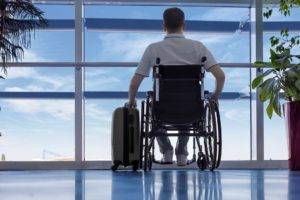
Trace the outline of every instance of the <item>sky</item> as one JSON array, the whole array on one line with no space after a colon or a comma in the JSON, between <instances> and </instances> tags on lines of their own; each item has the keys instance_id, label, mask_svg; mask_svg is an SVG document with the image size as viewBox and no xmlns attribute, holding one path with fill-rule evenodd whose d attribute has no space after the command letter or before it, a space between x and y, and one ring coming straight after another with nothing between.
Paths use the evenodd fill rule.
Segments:
<instances>
[{"instance_id":1,"label":"sky","mask_svg":"<svg viewBox=\"0 0 300 200\"><path fill-rule=\"evenodd\" d=\"M4 153L7 160L51 160L61 157L74 159L74 100L58 100L0 99L1 110L0 115L0 131L2 135L0 139L0 155ZM129 61L138 62L144 50L149 44L163 39L163 33L124 32L107 32L93 31L85 29L85 61ZM250 160L250 101L246 99L220 101L220 106L223 134L223 160ZM111 140L111 120L113 109L123 105L126 99L113 100L87 99L85 105L86 160L109 160L111 156L110 144ZM74 91L74 68L58 67L36 68L28 67L26 68L9 68L7 80L0 81L0 91L50 91L54 92ZM68 31L37 31L33 40L31 48L25 51L24 61L41 62L65 61L74 62L74 31ZM249 32L238 32L231 34L186 33L186 37L201 41L208 47L219 62L224 63L248 63L250 59L249 42ZM85 91L126 91L135 68L85 68ZM86 6L85 11L86 18L120 18L143 19L160 19L165 7L91 6ZM287 159L287 150L284 120L277 117L270 120L265 117L265 159ZM207 8L184 7L187 19L196 20L245 21L249 16L249 10L244 8ZM241 92L249 95L249 69L235 68L225 68L226 77L225 92ZM61 6L39 6L45 12L45 16L50 19L74 19L74 6ZM207 74L204 87L211 91L214 87L214 81L211 75ZM147 78L142 85L139 91L147 91L151 89L151 78ZM264 36L265 59L268 59L268 37ZM290 16L289 21L300 21L300 14ZM281 21L282 17L275 13L271 21ZM191 143L188 148L191 150Z\"/></svg>"}]
</instances>

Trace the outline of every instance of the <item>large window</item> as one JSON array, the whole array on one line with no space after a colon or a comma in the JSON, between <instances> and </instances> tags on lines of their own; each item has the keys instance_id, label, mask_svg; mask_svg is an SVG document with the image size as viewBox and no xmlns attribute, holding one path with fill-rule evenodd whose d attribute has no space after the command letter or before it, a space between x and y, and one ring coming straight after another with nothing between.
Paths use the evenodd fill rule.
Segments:
<instances>
[{"instance_id":1,"label":"large window","mask_svg":"<svg viewBox=\"0 0 300 200\"><path fill-rule=\"evenodd\" d=\"M1 111L1 128L2 136L0 142L0 153L4 156L6 161L67 161L74 160L74 111L74 100L60 100L56 99L50 100L39 100L17 99L2 99L0 102L2 110Z\"/></svg>"},{"instance_id":2,"label":"large window","mask_svg":"<svg viewBox=\"0 0 300 200\"><path fill-rule=\"evenodd\" d=\"M121 22L113 21L113 30L106 29L103 19L109 19L150 20L148 19L160 20L162 16L163 10L167 7L119 6L109 6L89 5L85 7L86 26L85 39L85 57L86 61L95 62L138 62L147 46L164 38L164 34L161 29L162 23L150 30L124 30ZM213 53L219 63L248 63L250 59L249 34L249 30L240 29L240 23L247 21L249 14L249 9L245 8L183 7L187 14L187 20L198 22L204 21L209 22L220 31L191 31L187 28L186 37L192 39L200 41L206 45ZM231 66L224 69L228 78L223 92L240 93L242 96L220 101L221 116L223 125L223 160L250 160L250 129L249 68L234 68ZM105 160L110 159L110 148L103 148L103 146L110 146L111 134L111 114L115 108L121 106L125 103L126 99L112 100L88 100L86 102L86 114L85 118L86 136L86 158L89 160ZM85 77L85 88L87 92L94 91L100 92L107 91L112 91L117 92L124 91L128 91L129 83L131 78L134 73L135 67L119 67L86 68ZM233 29L225 31L213 21L217 21L233 22ZM206 82L206 89L213 92L215 82L211 74L207 73ZM146 79L141 86L140 91L148 91L152 89L152 82L151 77ZM148 21L136 21L140 27L146 27ZM215 18L213 13L217 13L222 11L225 15L220 18ZM243 145L237 152L234 147L242 143ZM192 153L192 144L190 141L189 148L190 153ZM110 13L118 13L114 16ZM171 140L175 143L177 140ZM147 12L143 11L147 8Z\"/></svg>"},{"instance_id":3,"label":"large window","mask_svg":"<svg viewBox=\"0 0 300 200\"><path fill-rule=\"evenodd\" d=\"M3 160L10 161L69 161L74 160L75 145L74 144L74 115L75 111L74 100L71 93L74 92L75 85L74 76L74 68L70 67L63 67L53 64L46 67L42 63L69 62L74 62L75 57L74 28L70 28L70 24L74 22L74 5L40 5L39 3L38 7L44 11L45 17L49 20L48 27L42 30L38 30L32 34L32 39L31 48L25 50L23 62L34 64L22 68L22 63L17 66L8 67L8 74L5 80L0 80L0 91L4 94L0 101L1 110L0 114L1 118L0 133L1 131L0 144L0 154Z\"/></svg>"},{"instance_id":4,"label":"large window","mask_svg":"<svg viewBox=\"0 0 300 200\"><path fill-rule=\"evenodd\" d=\"M45 12L45 16L49 21L49 26L45 29L37 30L32 36L32 43L31 48L25 51L23 62L11 66L8 70L8 77L4 80L0 80L0 122L0 155L2 160L13 161L30 161L91 160L102 161L111 159L111 120L113 110L125 104L130 80L145 49L150 44L161 40L165 37L162 28L162 13L168 5L164 4L153 6L134 5L114 4L93 4L93 1L83 5L83 9L76 9L74 4L58 4L46 2L42 4L36 4ZM251 155L255 150L251 142L255 142L254 122L257 115L255 107L255 91L249 89L250 81L254 74L254 70L250 69L251 51L251 34L255 35L255 31L251 30L250 7L238 5L222 7L212 4L196 5L180 5L186 14L186 37L192 39L200 41L207 46L224 69L226 76L226 82L220 103L223 139L223 160L251 160ZM273 159L287 159L287 149L284 122L282 118L275 117L270 121L265 114L264 122L264 155L266 160ZM289 18L282 18L276 11L270 20L264 20L263 51L264 60L268 60L269 38L280 33L280 28L287 24L296 23L299 28L300 15L295 11ZM213 91L215 82L211 74L206 73L205 90ZM152 80L150 76L142 84L139 91L144 92L152 90ZM79 139L84 144L82 149L74 144ZM82 18L76 18L75 12L82 12ZM79 156L82 152L85 158L75 158L75 151ZM83 73L74 73L75 68L82 69ZM189 150L191 156L192 152L192 143L190 139ZM291 34L299 34L299 30L295 28ZM82 125L83 131L79 129L78 122ZM138 98L139 107L142 99ZM82 28L78 22L82 22ZM77 37L82 33L82 37Z\"/></svg>"},{"instance_id":5,"label":"large window","mask_svg":"<svg viewBox=\"0 0 300 200\"><path fill-rule=\"evenodd\" d=\"M265 129L264 127L265 136L265 141L264 139L265 146L265 150L264 155L266 160L286 159L288 158L287 143L287 137L284 117L279 118L276 114L271 120L265 113L264 120ZM277 30L273 28L271 31L264 27L264 35L263 39L264 51L264 60L269 62L270 58L270 43L269 39L273 36L279 37L281 28L286 28L290 29L290 35L294 36L299 35L299 30L296 29L297 26L291 27L290 23L299 23L300 19L300 15L299 8L295 8L291 10L291 15L286 17L283 16L279 11L278 7L273 7L273 16L269 19L264 19L265 22L285 22L289 23L289 24L281 23ZM297 54L300 50L299 47L293 49L293 54ZM282 104L285 102L282 98ZM265 103L265 108L267 105Z\"/></svg>"}]
</instances>

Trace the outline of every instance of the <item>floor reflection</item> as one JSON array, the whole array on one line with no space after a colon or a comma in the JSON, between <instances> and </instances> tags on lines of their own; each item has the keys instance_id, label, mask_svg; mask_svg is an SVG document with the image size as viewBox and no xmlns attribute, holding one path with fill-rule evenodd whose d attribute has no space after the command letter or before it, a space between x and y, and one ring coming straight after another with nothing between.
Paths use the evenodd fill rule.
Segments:
<instances>
[{"instance_id":1,"label":"floor reflection","mask_svg":"<svg viewBox=\"0 0 300 200\"><path fill-rule=\"evenodd\" d=\"M198 173L183 171L160 171L162 172L151 174L145 174L143 189L145 193L144 199L147 200L156 199L160 200L183 199L203 199L207 200L214 199L222 199L222 190L221 185L220 172L202 173Z\"/></svg>"},{"instance_id":2,"label":"floor reflection","mask_svg":"<svg viewBox=\"0 0 300 200\"><path fill-rule=\"evenodd\" d=\"M286 170L224 170L212 172L202 172L195 170L156 170L146 173L141 172L121 171L113 173L107 170L95 170L91 171L36 171L0 172L0 200L53 200L103 200L133 200L137 199L152 200L183 200L187 199L196 200L214 200L231 199L229 200L258 199L280 199L296 200L300 199L300 172L290 172Z\"/></svg>"}]
</instances>

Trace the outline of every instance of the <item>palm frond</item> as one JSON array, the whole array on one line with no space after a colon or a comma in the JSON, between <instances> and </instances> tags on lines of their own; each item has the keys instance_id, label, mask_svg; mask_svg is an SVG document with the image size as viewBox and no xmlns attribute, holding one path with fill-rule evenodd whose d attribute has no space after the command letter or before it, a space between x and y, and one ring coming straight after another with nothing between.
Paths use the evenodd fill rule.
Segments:
<instances>
[{"instance_id":1,"label":"palm frond","mask_svg":"<svg viewBox=\"0 0 300 200\"><path fill-rule=\"evenodd\" d=\"M47 20L43 17L44 13L43 11L36 7L34 5L30 0L0 0L0 51L2 63L1 67L5 74L7 73L6 67L8 62L22 60L24 53L24 48L29 48L31 44L32 34L38 28L43 28L47 26Z\"/></svg>"}]
</instances>

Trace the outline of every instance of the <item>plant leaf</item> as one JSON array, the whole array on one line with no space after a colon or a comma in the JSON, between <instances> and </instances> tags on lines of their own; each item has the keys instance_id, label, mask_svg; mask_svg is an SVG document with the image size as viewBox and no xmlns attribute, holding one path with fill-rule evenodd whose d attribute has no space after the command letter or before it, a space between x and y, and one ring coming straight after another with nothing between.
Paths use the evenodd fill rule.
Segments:
<instances>
[{"instance_id":1,"label":"plant leaf","mask_svg":"<svg viewBox=\"0 0 300 200\"><path fill-rule=\"evenodd\" d=\"M267 112L268 117L271 119L273 114L273 106L271 100L270 101L268 105L266 110Z\"/></svg>"},{"instance_id":2,"label":"plant leaf","mask_svg":"<svg viewBox=\"0 0 300 200\"><path fill-rule=\"evenodd\" d=\"M261 74L259 75L253 80L251 86L252 84L252 89L254 89L259 85L262 83L264 75L263 77L263 74Z\"/></svg>"},{"instance_id":3,"label":"plant leaf","mask_svg":"<svg viewBox=\"0 0 300 200\"><path fill-rule=\"evenodd\" d=\"M273 78L269 78L260 85L259 96L260 100L264 102L265 101L270 98L271 98L271 96L274 92L275 85L277 81Z\"/></svg>"},{"instance_id":4,"label":"plant leaf","mask_svg":"<svg viewBox=\"0 0 300 200\"><path fill-rule=\"evenodd\" d=\"M253 66L257 68L271 67L269 66L271 66L271 63L269 62L257 61L255 62L254 62Z\"/></svg>"},{"instance_id":5,"label":"plant leaf","mask_svg":"<svg viewBox=\"0 0 300 200\"><path fill-rule=\"evenodd\" d=\"M281 107L279 96L279 91L275 94L272 104L273 102L273 109L277 115L281 116L280 117L282 116Z\"/></svg>"}]
</instances>

